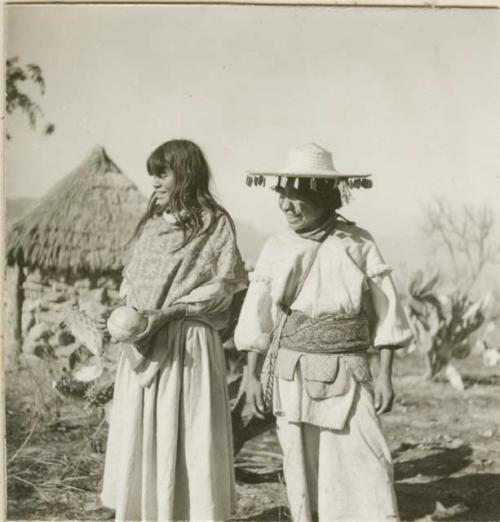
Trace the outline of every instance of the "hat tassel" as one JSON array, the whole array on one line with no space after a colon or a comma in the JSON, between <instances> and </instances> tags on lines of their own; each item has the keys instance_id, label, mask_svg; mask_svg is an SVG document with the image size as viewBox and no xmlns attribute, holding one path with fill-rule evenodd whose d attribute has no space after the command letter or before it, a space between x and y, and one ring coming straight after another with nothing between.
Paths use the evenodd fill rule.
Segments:
<instances>
[{"instance_id":1,"label":"hat tassel","mask_svg":"<svg viewBox=\"0 0 500 522\"><path fill-rule=\"evenodd\" d=\"M337 178L333 179L322 179L312 178L303 181L308 184L311 190L317 191L319 187L324 187L324 189L329 190L329 187L338 188L349 191L350 189L359 188L363 188L367 189L372 187L374 182L370 179L355 177L345 178L347 179L341 179ZM292 176L277 176L277 182L274 188L283 188L283 178L285 179L285 187L292 188L298 190L301 185L301 177ZM253 186L266 186L266 180L265 176L251 174L246 176L246 185L250 187Z\"/></svg>"}]
</instances>

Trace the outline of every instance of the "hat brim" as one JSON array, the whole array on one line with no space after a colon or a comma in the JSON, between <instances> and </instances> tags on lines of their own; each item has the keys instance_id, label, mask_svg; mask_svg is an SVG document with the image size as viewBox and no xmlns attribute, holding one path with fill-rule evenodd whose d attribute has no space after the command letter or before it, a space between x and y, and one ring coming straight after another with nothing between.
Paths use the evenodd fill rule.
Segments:
<instances>
[{"instance_id":1,"label":"hat brim","mask_svg":"<svg viewBox=\"0 0 500 522\"><path fill-rule=\"evenodd\" d=\"M371 176L371 174L338 173L340 172L330 170L326 171L304 172L293 172L289 170L284 171L249 171L246 173L250 176L263 176L286 177L312 178L335 179L363 178L367 178Z\"/></svg>"}]
</instances>

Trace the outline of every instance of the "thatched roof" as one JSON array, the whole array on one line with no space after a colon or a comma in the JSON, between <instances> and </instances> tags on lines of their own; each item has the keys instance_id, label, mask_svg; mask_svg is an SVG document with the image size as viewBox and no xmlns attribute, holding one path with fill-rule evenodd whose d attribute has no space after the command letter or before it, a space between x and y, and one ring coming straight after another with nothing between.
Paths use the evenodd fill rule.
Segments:
<instances>
[{"instance_id":1,"label":"thatched roof","mask_svg":"<svg viewBox=\"0 0 500 522\"><path fill-rule=\"evenodd\" d=\"M146 202L134 183L110 159L102 147L97 146L77 168L55 185L34 209L14 224L7 237L7 256L9 264L17 263L42 270L77 274L82 273L99 274L121 269L129 243L139 219L145 210Z\"/></svg>"}]
</instances>

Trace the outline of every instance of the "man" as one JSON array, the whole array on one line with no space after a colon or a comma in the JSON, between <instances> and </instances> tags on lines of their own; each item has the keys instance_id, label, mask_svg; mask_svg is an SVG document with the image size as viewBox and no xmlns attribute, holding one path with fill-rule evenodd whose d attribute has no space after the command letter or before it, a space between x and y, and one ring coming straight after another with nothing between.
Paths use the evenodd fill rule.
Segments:
<instances>
[{"instance_id":1,"label":"man","mask_svg":"<svg viewBox=\"0 0 500 522\"><path fill-rule=\"evenodd\" d=\"M277 418L278 435L284 454L284 473L292 516L295 522L362 521L398 520L398 511L392 481L392 462L377 416L391 409L393 398L391 375L393 349L407 345L412 336L390 275L391 269L383 260L373 239L369 233L340 217L337 213L350 188L372 186L367 175L341 174L334 169L331 153L314 144L309 144L291 151L285 170L279 171L251 172L248 184L264 185L267 176L277 177L278 202L288 222L288 229L269 238L258 259L235 333L237 349L248 351L247 399L254 414L259 417L270 406ZM372 347L380 351L380 371L373 384L366 351ZM265 356L262 374L259 369Z\"/></svg>"}]
</instances>

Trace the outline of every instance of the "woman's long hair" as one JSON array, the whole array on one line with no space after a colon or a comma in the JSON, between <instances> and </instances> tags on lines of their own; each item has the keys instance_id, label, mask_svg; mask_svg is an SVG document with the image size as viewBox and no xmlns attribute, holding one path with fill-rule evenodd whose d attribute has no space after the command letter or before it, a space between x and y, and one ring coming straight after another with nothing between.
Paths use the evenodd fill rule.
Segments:
<instances>
[{"instance_id":1,"label":"woman's long hair","mask_svg":"<svg viewBox=\"0 0 500 522\"><path fill-rule=\"evenodd\" d=\"M162 144L153 151L147 161L147 170L150 176L158 176L170 170L174 173L175 181L175 186L169 201L169 210L175 217L184 234L183 246L196 236L206 231L210 231L216 222L218 214L223 213L230 219L231 226L235 229L233 222L226 210L217 202L209 190L210 170L201 149L193 142L186 140L172 140ZM138 237L147 221L156 215L160 215L166 209L159 206L153 193L149 201L146 213L141 219L134 235L134 239ZM204 214L208 215L208 224L204 215Z\"/></svg>"}]
</instances>

